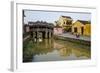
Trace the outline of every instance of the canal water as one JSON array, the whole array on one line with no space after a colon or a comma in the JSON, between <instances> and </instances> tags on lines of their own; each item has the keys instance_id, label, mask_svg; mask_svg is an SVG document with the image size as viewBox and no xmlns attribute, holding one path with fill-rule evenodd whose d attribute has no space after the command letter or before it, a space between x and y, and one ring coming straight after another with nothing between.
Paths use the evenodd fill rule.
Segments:
<instances>
[{"instance_id":1,"label":"canal water","mask_svg":"<svg viewBox=\"0 0 100 73\"><path fill-rule=\"evenodd\" d=\"M33 42L32 40L30 41L25 45L24 44L23 51L23 62L36 62L51 61L56 61L71 60L79 60L90 59L91 57L91 51L90 46L86 45L78 44L80 43L75 43L67 41L60 40L48 39L44 39L43 41L39 42Z\"/></svg>"}]
</instances>

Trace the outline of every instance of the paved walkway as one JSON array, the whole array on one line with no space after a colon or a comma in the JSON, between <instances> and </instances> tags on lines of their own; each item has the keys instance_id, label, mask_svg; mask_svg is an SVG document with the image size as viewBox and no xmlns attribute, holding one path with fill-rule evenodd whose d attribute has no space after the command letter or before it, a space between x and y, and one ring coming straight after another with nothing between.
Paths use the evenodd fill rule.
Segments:
<instances>
[{"instance_id":1,"label":"paved walkway","mask_svg":"<svg viewBox=\"0 0 100 73\"><path fill-rule=\"evenodd\" d=\"M76 35L72 35L71 33L63 33L65 34L56 35L59 36L66 37L76 39L87 41L91 41L91 37L85 36L79 36L77 39Z\"/></svg>"}]
</instances>

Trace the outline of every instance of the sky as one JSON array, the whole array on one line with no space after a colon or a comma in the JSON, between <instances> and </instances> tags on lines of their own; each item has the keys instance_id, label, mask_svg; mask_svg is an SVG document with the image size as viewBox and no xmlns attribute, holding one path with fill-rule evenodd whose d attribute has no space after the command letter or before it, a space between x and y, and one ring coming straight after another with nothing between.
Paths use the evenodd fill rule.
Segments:
<instances>
[{"instance_id":1,"label":"sky","mask_svg":"<svg viewBox=\"0 0 100 73\"><path fill-rule=\"evenodd\" d=\"M28 10L24 10L24 13L26 17L24 17L24 23L26 24L30 21L34 21L32 22L39 21L45 21L49 23L55 23L53 22L59 20L59 17L62 16L70 16L74 21L79 20L84 20L88 21L89 20L90 22L91 18L91 14L90 13L86 13L72 12L61 12L47 11L42 11Z\"/></svg>"}]
</instances>

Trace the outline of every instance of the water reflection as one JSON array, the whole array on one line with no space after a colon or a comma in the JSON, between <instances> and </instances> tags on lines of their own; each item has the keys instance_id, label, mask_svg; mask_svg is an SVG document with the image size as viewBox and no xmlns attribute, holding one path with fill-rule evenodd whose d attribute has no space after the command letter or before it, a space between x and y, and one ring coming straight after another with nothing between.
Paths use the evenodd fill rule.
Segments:
<instances>
[{"instance_id":1,"label":"water reflection","mask_svg":"<svg viewBox=\"0 0 100 73\"><path fill-rule=\"evenodd\" d=\"M72 60L85 59L89 59L91 57L90 46L84 45L79 44L66 41L59 40L49 39L45 39L41 42L36 42L34 43L33 41L29 41L28 44L24 45L27 46L23 48L23 62L30 62L34 61L32 62L45 61L52 61L67 60Z\"/></svg>"}]
</instances>

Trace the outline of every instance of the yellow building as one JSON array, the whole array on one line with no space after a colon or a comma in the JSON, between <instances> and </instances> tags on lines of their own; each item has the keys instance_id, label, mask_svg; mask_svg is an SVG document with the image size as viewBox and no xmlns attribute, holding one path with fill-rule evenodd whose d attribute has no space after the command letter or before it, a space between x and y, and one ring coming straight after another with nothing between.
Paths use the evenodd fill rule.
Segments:
<instances>
[{"instance_id":1,"label":"yellow building","mask_svg":"<svg viewBox=\"0 0 100 73\"><path fill-rule=\"evenodd\" d=\"M90 21L77 20L74 24L73 22L72 28L72 32L73 34L77 34L81 35L90 36L91 34L91 25Z\"/></svg>"},{"instance_id":2,"label":"yellow building","mask_svg":"<svg viewBox=\"0 0 100 73\"><path fill-rule=\"evenodd\" d=\"M68 16L60 16L59 20L58 21L59 26L61 26L65 31L70 32L71 32L72 22L72 18Z\"/></svg>"}]
</instances>

